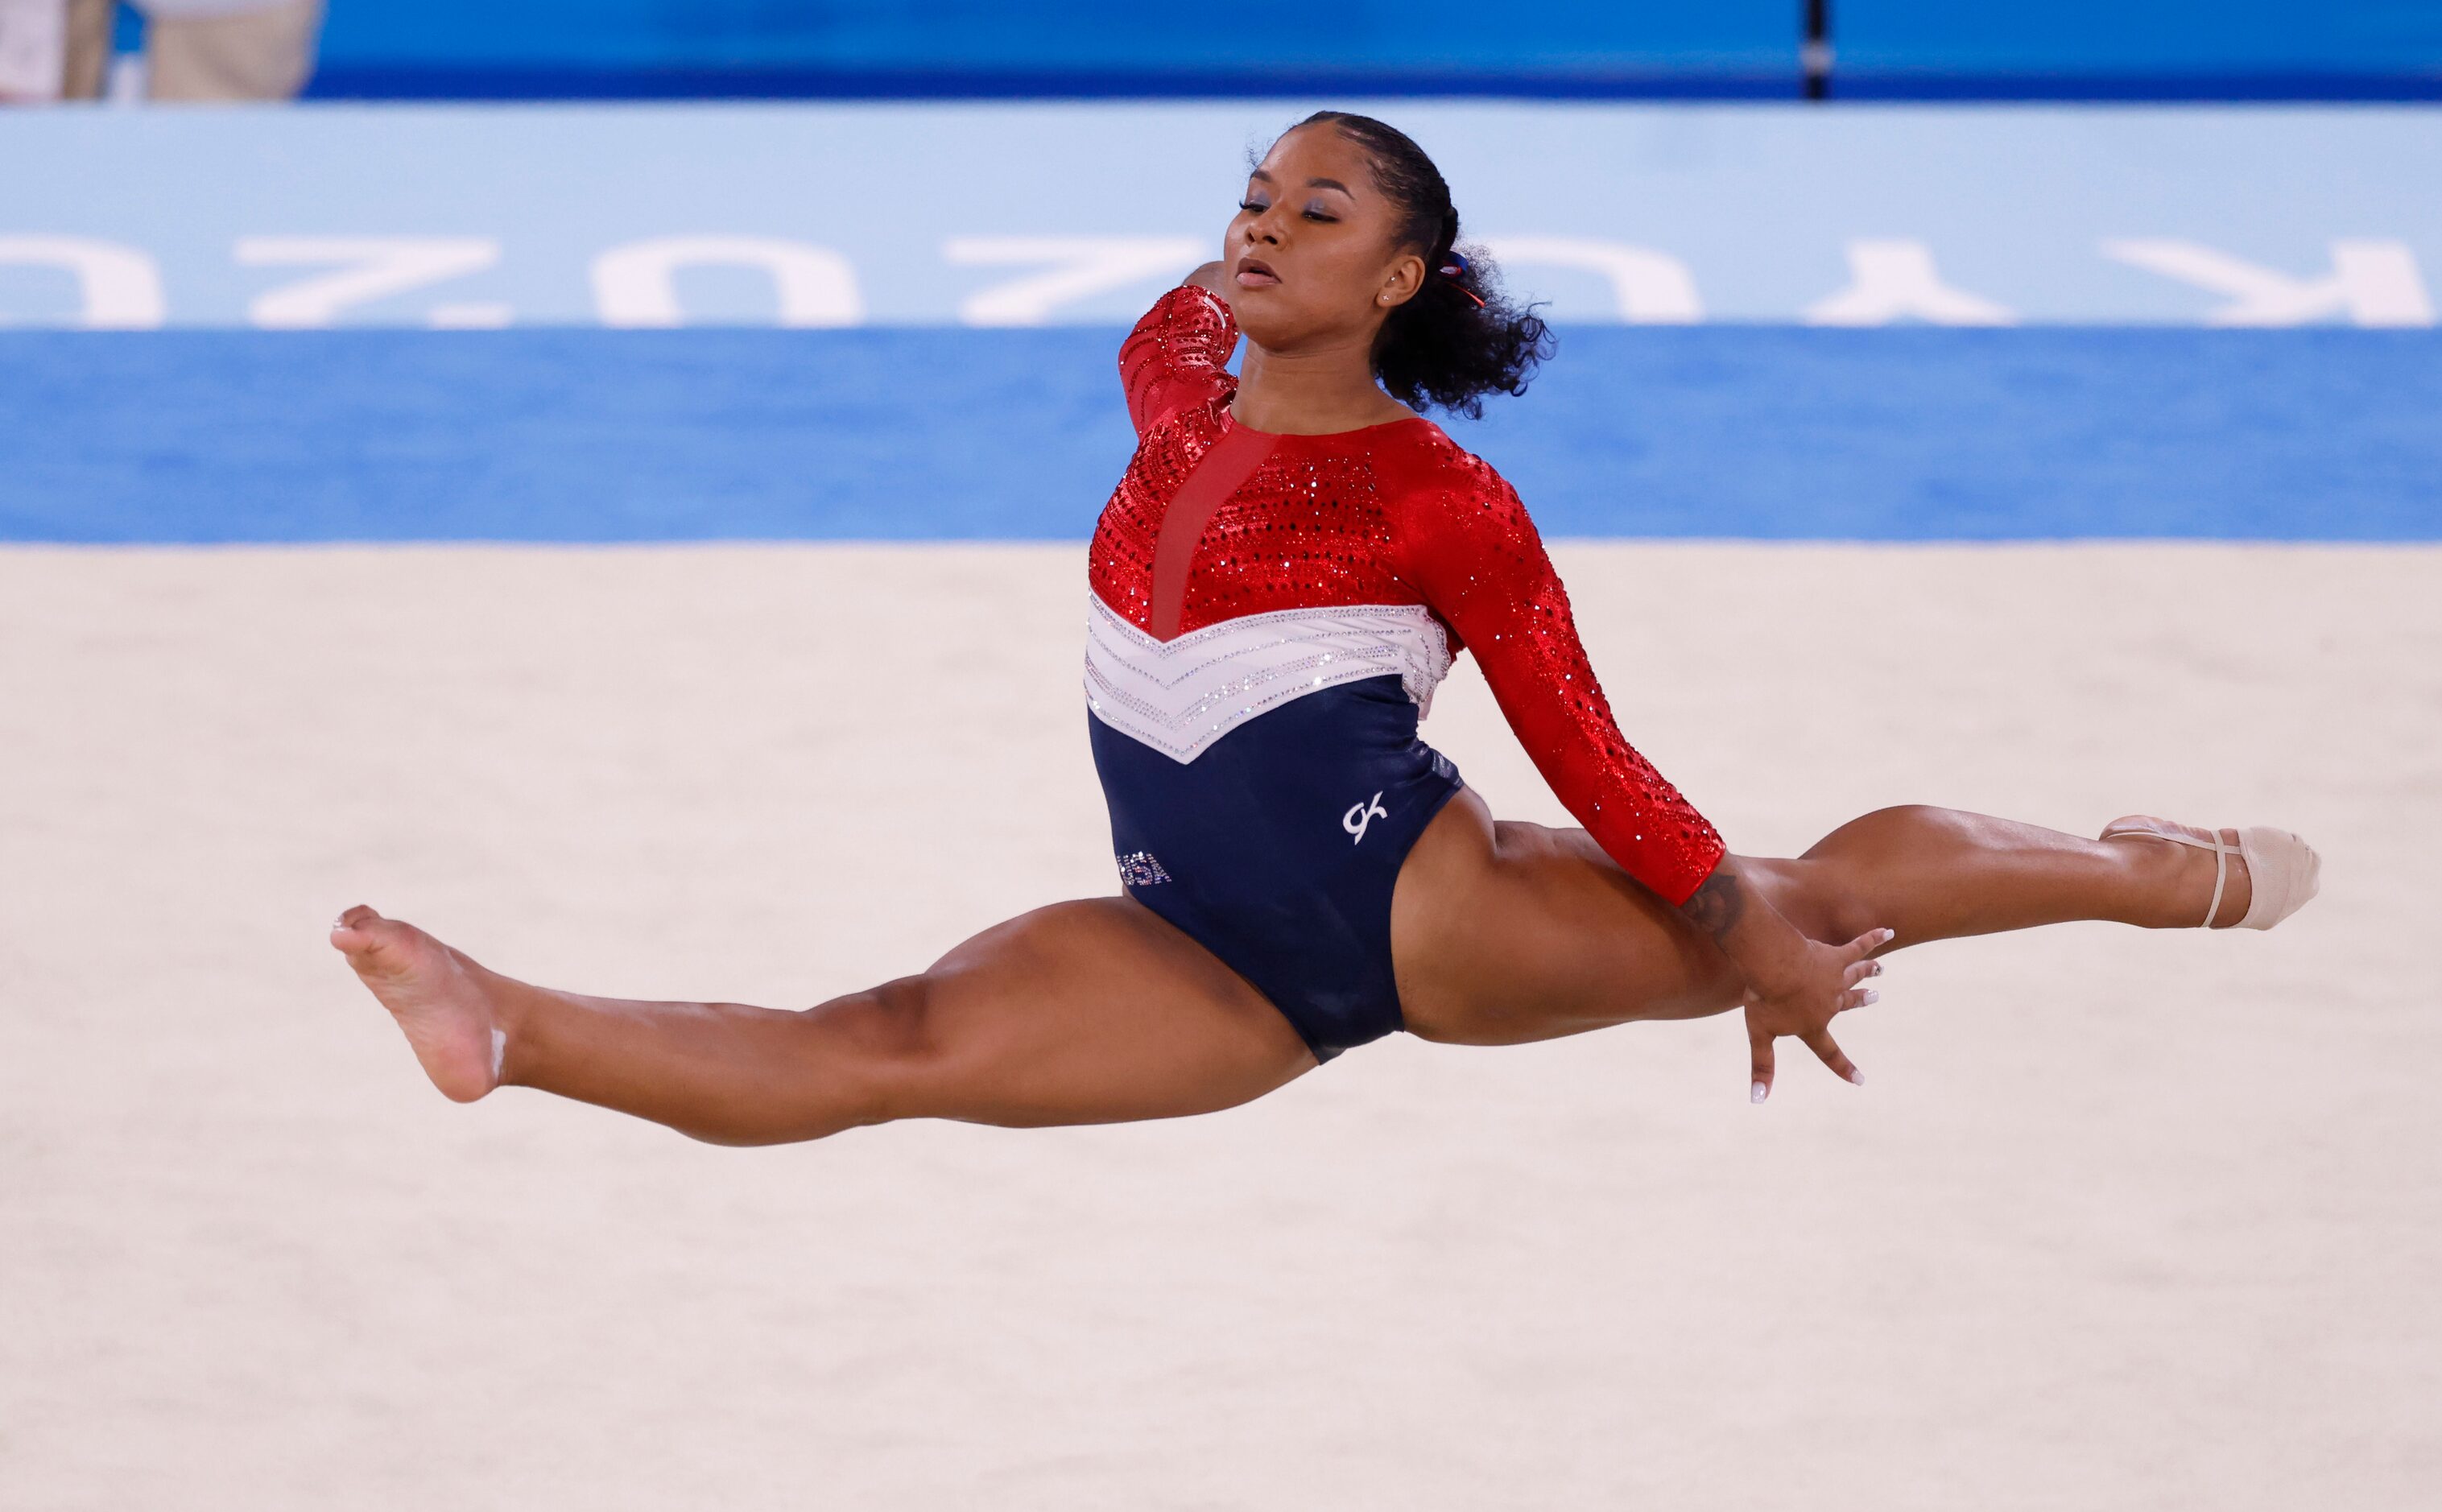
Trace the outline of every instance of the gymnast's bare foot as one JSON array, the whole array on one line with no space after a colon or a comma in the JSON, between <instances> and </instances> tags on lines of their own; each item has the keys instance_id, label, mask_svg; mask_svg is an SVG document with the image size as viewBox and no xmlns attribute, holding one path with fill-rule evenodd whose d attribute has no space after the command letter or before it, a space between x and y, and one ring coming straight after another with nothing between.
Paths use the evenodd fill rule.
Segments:
<instances>
[{"instance_id":1,"label":"gymnast's bare foot","mask_svg":"<svg viewBox=\"0 0 2442 1512\"><path fill-rule=\"evenodd\" d=\"M498 1085L501 1052L506 1042L490 973L413 925L387 919L360 904L346 911L334 925L330 938L369 989L393 1015L435 1087L455 1102L473 1102Z\"/></svg>"}]
</instances>

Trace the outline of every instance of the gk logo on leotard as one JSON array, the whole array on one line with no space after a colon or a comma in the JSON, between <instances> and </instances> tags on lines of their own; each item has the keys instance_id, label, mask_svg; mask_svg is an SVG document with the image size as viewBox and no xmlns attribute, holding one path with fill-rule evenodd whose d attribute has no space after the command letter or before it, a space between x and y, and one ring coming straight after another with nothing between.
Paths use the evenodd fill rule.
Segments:
<instances>
[{"instance_id":1,"label":"gk logo on leotard","mask_svg":"<svg viewBox=\"0 0 2442 1512\"><path fill-rule=\"evenodd\" d=\"M1387 812L1378 803L1382 792L1378 792L1372 798L1351 807L1342 817L1343 829L1353 836L1353 843L1360 843L1372 817L1388 817Z\"/></svg>"}]
</instances>

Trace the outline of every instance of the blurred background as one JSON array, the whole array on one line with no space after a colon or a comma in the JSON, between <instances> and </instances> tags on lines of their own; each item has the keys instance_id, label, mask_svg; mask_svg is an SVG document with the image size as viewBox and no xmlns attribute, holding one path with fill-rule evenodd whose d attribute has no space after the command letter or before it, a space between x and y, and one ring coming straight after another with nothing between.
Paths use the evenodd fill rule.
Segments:
<instances>
[{"instance_id":1,"label":"blurred background","mask_svg":"<svg viewBox=\"0 0 2442 1512\"><path fill-rule=\"evenodd\" d=\"M999 5L788 0L0 0L0 1508L1086 1508L2256 1509L2424 1512L2442 1486L2442 1010L2426 944L2442 903L2442 4L2427 0L1797 0ZM1495 1053L1388 1040L1220 1118L1081 1131L897 1125L782 1151L720 1151L538 1095L443 1103L322 938L337 909L368 901L515 975L582 990L800 1005L913 970L994 920L1116 884L1076 708L1083 544L1133 445L1112 363L1127 323L1218 246L1252 154L1321 105L1386 117L1442 164L1472 244L1555 322L1558 352L1526 395L1444 424L1516 483L1545 531L1625 729L1746 852L1785 853L1880 805L1940 802L2089 833L2124 811L2298 829L2324 854L2324 898L2269 936L2068 928L1909 951L1842 1034L1868 1086L1786 1068L1771 1104L1751 1108L1737 1023L1646 1026ZM1568 822L1463 662L1426 731L1504 816Z\"/></svg>"},{"instance_id":2,"label":"blurred background","mask_svg":"<svg viewBox=\"0 0 2442 1512\"><path fill-rule=\"evenodd\" d=\"M2442 6L2400 0L2006 7L1756 0L1718 5L1257 5L1212 16L1079 0L1036 7L729 0L493 6L306 0L0 0L0 80L17 100L69 103L10 113L0 323L24 333L0 392L30 424L0 485L0 520L40 538L1077 537L1122 435L1102 392L1105 335L1210 252L1246 155L1318 103L1379 108L1442 157L1473 242L1571 335L1537 406L1497 406L1477 437L1511 454L1559 532L1968 537L2297 531L2342 539L2423 535L2435 390L2425 344L2341 333L2431 328L2442 240ZM43 344L39 331L194 329L191 342ZM374 339L370 329L515 329L489 344ZM693 327L687 337L613 347L551 330ZM122 108L297 98L304 112ZM1796 337L1803 327L1904 329L1896 343ZM358 344L261 339L264 331L365 331ZM2222 327L2293 330L2279 341L2201 338ZM1034 465L1005 479L989 459L1021 444ZM2058 470L2013 465L2036 436ZM378 465L358 444L372 415L386 442Z\"/></svg>"},{"instance_id":3,"label":"blurred background","mask_svg":"<svg viewBox=\"0 0 2442 1512\"><path fill-rule=\"evenodd\" d=\"M2043 7L1942 5L1917 0L1731 0L1704 6L1554 0L1499 10L1444 0L1397 5L1252 4L1217 15L1090 0L1058 0L1023 8L970 3L545 0L507 7L459 0L349 0L325 16L322 0L9 0L10 91L22 99L414 99L1126 97L1303 92L1478 94L1509 97L1779 99L1806 89L1857 99L2415 100L2442 93L2442 17L2414 0L2161 0L2135 6L2083 0Z\"/></svg>"}]
</instances>

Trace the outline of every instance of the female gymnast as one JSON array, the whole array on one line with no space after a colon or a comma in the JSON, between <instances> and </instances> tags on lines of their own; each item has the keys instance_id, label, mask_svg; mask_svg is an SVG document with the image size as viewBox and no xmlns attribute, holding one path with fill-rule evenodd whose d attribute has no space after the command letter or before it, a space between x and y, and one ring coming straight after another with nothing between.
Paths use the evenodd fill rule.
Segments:
<instances>
[{"instance_id":1,"label":"female gymnast","mask_svg":"<svg viewBox=\"0 0 2442 1512\"><path fill-rule=\"evenodd\" d=\"M1577 640L1566 596L1515 493L1415 410L1431 404L1474 414L1483 394L1519 392L1546 349L1543 322L1503 300L1485 261L1453 250L1460 225L1442 174L1408 137L1373 118L1324 111L1285 133L1254 170L1217 261L1162 298L1124 342L1119 361L1139 445L1097 528L1089 556L1086 725L1108 803L1122 895L1052 904L985 931L920 973L796 1011L722 1003L611 1000L537 987L493 973L411 925L352 907L330 938L396 1020L435 1086L459 1102L519 1084L620 1110L715 1143L770 1144L914 1117L1037 1127L1215 1112L1267 1094L1346 1048L1401 1029L1439 1043L1514 1045L1633 1021L1744 1011L1755 1102L1771 1091L1777 1038L1795 1037L1843 1078L1862 1079L1830 1034L1833 1015L1873 1001L1882 953L1915 942L2091 919L2152 927L2270 927L2314 896L2318 858L2296 835L2266 829L2214 832L2132 815L2089 841L2015 822L1913 806L1850 821L1795 861L1740 856L1621 737ZM1471 647L1510 726L1583 829L1499 821L1416 732L1434 687L1462 647ZM1238 379L1224 367L1242 333L1248 345Z\"/></svg>"}]
</instances>

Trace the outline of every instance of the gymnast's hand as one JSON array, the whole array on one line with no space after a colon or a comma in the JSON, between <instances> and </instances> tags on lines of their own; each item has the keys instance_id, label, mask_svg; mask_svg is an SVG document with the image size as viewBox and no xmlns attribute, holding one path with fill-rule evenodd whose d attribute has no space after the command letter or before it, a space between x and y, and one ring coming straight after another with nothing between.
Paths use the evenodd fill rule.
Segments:
<instances>
[{"instance_id":1,"label":"gymnast's hand","mask_svg":"<svg viewBox=\"0 0 2442 1512\"><path fill-rule=\"evenodd\" d=\"M1878 993L1858 984L1882 973L1881 964L1866 957L1895 937L1889 929L1875 929L1839 947L1803 940L1803 963L1792 977L1768 988L1751 983L1742 1004L1751 1049L1751 1100L1761 1103L1769 1095L1775 1069L1775 1041L1781 1036L1798 1037L1829 1068L1853 1084L1862 1084L1863 1075L1830 1036L1829 1022L1838 1013L1877 1001Z\"/></svg>"},{"instance_id":2,"label":"gymnast's hand","mask_svg":"<svg viewBox=\"0 0 2442 1512\"><path fill-rule=\"evenodd\" d=\"M1829 945L1805 938L1759 892L1742 882L1735 856L1724 861L1681 909L1684 915L1710 934L1747 980L1741 1001L1751 1049L1751 1101L1761 1103L1769 1095L1775 1073L1775 1041L1783 1035L1797 1038L1833 1071L1853 1084L1862 1084L1862 1073L1832 1040L1829 1027L1835 1014L1877 1001L1878 993L1860 984L1883 970L1869 956L1895 938L1894 930L1872 929L1843 945Z\"/></svg>"}]
</instances>

